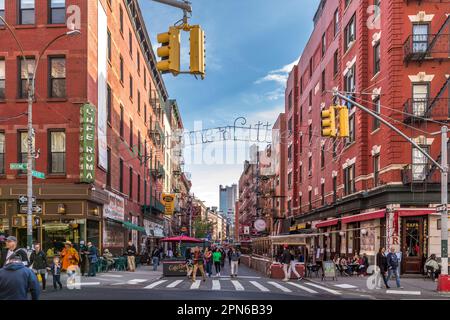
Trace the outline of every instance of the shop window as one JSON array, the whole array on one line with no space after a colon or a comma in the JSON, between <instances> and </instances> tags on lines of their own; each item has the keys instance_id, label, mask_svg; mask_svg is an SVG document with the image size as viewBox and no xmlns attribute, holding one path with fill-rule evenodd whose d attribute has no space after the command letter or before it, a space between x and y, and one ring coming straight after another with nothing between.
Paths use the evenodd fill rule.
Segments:
<instances>
[{"instance_id":1,"label":"shop window","mask_svg":"<svg viewBox=\"0 0 450 320\"><path fill-rule=\"evenodd\" d=\"M50 0L49 3L49 23L52 24L64 24L66 21L66 7L65 0Z\"/></svg>"},{"instance_id":2,"label":"shop window","mask_svg":"<svg viewBox=\"0 0 450 320\"><path fill-rule=\"evenodd\" d=\"M87 237L86 242L86 243L90 241L90 242L94 243L92 244L98 248L99 248L100 233L99 229L100 225L99 221L89 220L87 220L86 237Z\"/></svg>"},{"instance_id":3,"label":"shop window","mask_svg":"<svg viewBox=\"0 0 450 320\"><path fill-rule=\"evenodd\" d=\"M49 66L50 70L49 75L50 79L49 80L50 85L49 92L49 96L53 98L62 98L66 97L66 59L63 57L53 57L49 59Z\"/></svg>"},{"instance_id":4,"label":"shop window","mask_svg":"<svg viewBox=\"0 0 450 320\"><path fill-rule=\"evenodd\" d=\"M61 220L59 219L54 221L47 221L44 223L43 234L43 248L46 253L48 257L59 255L64 248L64 243L67 241L71 241L75 247L79 247L80 240L85 240L86 244L88 239L84 239L86 228L86 219L74 220Z\"/></svg>"},{"instance_id":5,"label":"shop window","mask_svg":"<svg viewBox=\"0 0 450 320\"><path fill-rule=\"evenodd\" d=\"M49 173L55 173L60 174L66 172L66 136L64 131L50 131L49 134L50 145L49 168Z\"/></svg>"},{"instance_id":6,"label":"shop window","mask_svg":"<svg viewBox=\"0 0 450 320\"><path fill-rule=\"evenodd\" d=\"M31 25L35 24L35 0L19 0L19 19L18 24L25 25Z\"/></svg>"},{"instance_id":7,"label":"shop window","mask_svg":"<svg viewBox=\"0 0 450 320\"><path fill-rule=\"evenodd\" d=\"M28 78L32 79L34 71L35 65L35 59L32 57L27 57L25 62L23 58L19 57L20 72L19 77L19 92L18 96L23 99L28 97L28 88L27 84Z\"/></svg>"},{"instance_id":8,"label":"shop window","mask_svg":"<svg viewBox=\"0 0 450 320\"><path fill-rule=\"evenodd\" d=\"M416 220L409 220L405 222L406 224L405 228L406 244L406 253L407 257L417 257L421 256L420 239L420 222Z\"/></svg>"}]
</instances>

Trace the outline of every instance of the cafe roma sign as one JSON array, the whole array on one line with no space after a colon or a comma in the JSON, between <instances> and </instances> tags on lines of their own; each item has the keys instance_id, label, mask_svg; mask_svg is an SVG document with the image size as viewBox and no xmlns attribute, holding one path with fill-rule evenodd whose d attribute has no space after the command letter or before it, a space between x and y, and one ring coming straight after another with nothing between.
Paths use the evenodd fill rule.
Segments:
<instances>
[{"instance_id":1,"label":"cafe roma sign","mask_svg":"<svg viewBox=\"0 0 450 320\"><path fill-rule=\"evenodd\" d=\"M80 112L80 177L80 181L84 183L93 183L95 180L95 141L96 115L96 111L95 107L90 104L86 104L81 107Z\"/></svg>"}]
</instances>

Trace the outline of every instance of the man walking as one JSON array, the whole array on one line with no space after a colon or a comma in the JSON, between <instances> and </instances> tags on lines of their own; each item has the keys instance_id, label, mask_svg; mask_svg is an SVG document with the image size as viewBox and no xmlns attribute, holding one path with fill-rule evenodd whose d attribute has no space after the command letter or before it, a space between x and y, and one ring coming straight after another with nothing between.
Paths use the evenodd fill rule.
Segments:
<instances>
[{"instance_id":1,"label":"man walking","mask_svg":"<svg viewBox=\"0 0 450 320\"><path fill-rule=\"evenodd\" d=\"M88 249L83 240L80 241L79 255L80 259L80 263L81 275L83 276L87 273L89 273L89 264L88 253Z\"/></svg>"},{"instance_id":2,"label":"man walking","mask_svg":"<svg viewBox=\"0 0 450 320\"><path fill-rule=\"evenodd\" d=\"M192 281L195 282L196 280L196 276L198 268L199 269L202 275L203 281L206 281L206 277L204 268L203 263L204 258L202 252L201 252L199 247L195 247L193 257L193 264L194 264L192 276Z\"/></svg>"},{"instance_id":3,"label":"man walking","mask_svg":"<svg viewBox=\"0 0 450 320\"><path fill-rule=\"evenodd\" d=\"M93 277L97 276L96 275L96 273L98 258L98 251L96 247L91 243L93 242L88 242L87 246L88 248L89 271L88 276Z\"/></svg>"},{"instance_id":4,"label":"man walking","mask_svg":"<svg viewBox=\"0 0 450 320\"><path fill-rule=\"evenodd\" d=\"M152 256L153 271L157 271L158 266L159 264L160 254L160 250L156 247L153 249Z\"/></svg>"},{"instance_id":5,"label":"man walking","mask_svg":"<svg viewBox=\"0 0 450 320\"><path fill-rule=\"evenodd\" d=\"M21 257L23 265L28 266L29 262L26 250L21 248L17 248L17 238L13 236L10 236L6 238L6 248L2 250L1 255L0 268L6 265L8 261L9 258L14 254L18 255Z\"/></svg>"},{"instance_id":6,"label":"man walking","mask_svg":"<svg viewBox=\"0 0 450 320\"><path fill-rule=\"evenodd\" d=\"M288 273L288 279L290 276L291 272L293 272L295 276L296 276L298 280L302 280L302 278L298 272L297 272L296 268L296 264L298 260L295 257L295 252L294 250L290 250L291 259L290 263L290 267Z\"/></svg>"},{"instance_id":7,"label":"man walking","mask_svg":"<svg viewBox=\"0 0 450 320\"><path fill-rule=\"evenodd\" d=\"M399 265L399 259L395 251L395 247L392 247L390 252L387 256L388 274L386 283L387 282L388 283L393 273L396 278L397 289L398 288L403 289L403 288L400 283L400 276L398 271Z\"/></svg>"},{"instance_id":8,"label":"man walking","mask_svg":"<svg viewBox=\"0 0 450 320\"><path fill-rule=\"evenodd\" d=\"M289 281L291 269L291 262L293 259L293 257L291 253L288 248L288 245L286 244L285 243L284 248L281 258L281 262L283 267L283 271L285 276L283 280L284 282Z\"/></svg>"},{"instance_id":9,"label":"man walking","mask_svg":"<svg viewBox=\"0 0 450 320\"><path fill-rule=\"evenodd\" d=\"M0 269L0 300L28 300L28 293L31 293L32 300L38 300L39 298L40 290L39 283L34 273L24 265L20 254L13 254L8 257L7 262L4 267Z\"/></svg>"},{"instance_id":10,"label":"man walking","mask_svg":"<svg viewBox=\"0 0 450 320\"><path fill-rule=\"evenodd\" d=\"M37 244L36 242L34 251L31 253L30 260L30 264L32 268L33 272L41 277L42 285L42 291L46 291L46 289L47 259L46 254L41 250L41 246L38 242Z\"/></svg>"},{"instance_id":11,"label":"man walking","mask_svg":"<svg viewBox=\"0 0 450 320\"><path fill-rule=\"evenodd\" d=\"M240 258L240 253L236 248L232 247L230 250L229 256L231 267L231 272L230 276L233 277L237 277L239 260Z\"/></svg>"},{"instance_id":12,"label":"man walking","mask_svg":"<svg viewBox=\"0 0 450 320\"><path fill-rule=\"evenodd\" d=\"M127 250L126 248L127 259L129 271L134 272L135 272L135 256L137 252L135 245L133 244L131 240L128 243Z\"/></svg>"}]
</instances>

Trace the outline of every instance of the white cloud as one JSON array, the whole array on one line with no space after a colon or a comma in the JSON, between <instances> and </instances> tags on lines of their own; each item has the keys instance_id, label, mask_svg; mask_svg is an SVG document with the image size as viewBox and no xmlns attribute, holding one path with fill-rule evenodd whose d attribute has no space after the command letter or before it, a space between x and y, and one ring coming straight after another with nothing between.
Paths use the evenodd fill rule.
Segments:
<instances>
[{"instance_id":1,"label":"white cloud","mask_svg":"<svg viewBox=\"0 0 450 320\"><path fill-rule=\"evenodd\" d=\"M285 86L288 78L289 74L294 66L298 64L300 57L298 59L291 63L284 66L279 69L274 70L270 71L267 75L256 81L255 80L255 84L259 84L265 82L271 82L271 81L275 82L280 85Z\"/></svg>"}]
</instances>

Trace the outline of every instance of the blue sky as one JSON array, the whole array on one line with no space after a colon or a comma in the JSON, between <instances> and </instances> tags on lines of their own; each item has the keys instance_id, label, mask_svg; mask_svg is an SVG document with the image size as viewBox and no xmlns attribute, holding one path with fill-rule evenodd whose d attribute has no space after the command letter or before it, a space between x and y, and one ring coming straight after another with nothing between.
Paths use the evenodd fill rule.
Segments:
<instances>
[{"instance_id":1,"label":"blue sky","mask_svg":"<svg viewBox=\"0 0 450 320\"><path fill-rule=\"evenodd\" d=\"M205 31L206 37L206 79L202 81L186 75L175 77L171 75L163 75L170 97L177 100L186 129L193 130L195 121L202 121L202 127L207 128L233 124L234 119L241 116L246 117L250 123L255 123L259 120L274 123L279 112L284 110L284 93L287 74L298 58L313 28L312 18L320 0L192 0L193 14L189 24L200 24ZM187 163L185 170L191 173L193 192L209 206L217 206L219 202L218 186L237 182L243 167L243 158L238 158L235 162L225 164L215 161L189 161L193 153L201 152L214 155L222 150L229 152L231 145L217 144L185 148ZM140 0L141 8L154 48L157 48L156 34L167 31L170 26L182 17L181 10L163 5L149 0ZM183 39L182 64L187 67L188 55L187 46L188 32ZM241 150L248 150L249 144L241 143L234 148Z\"/></svg>"}]
</instances>

